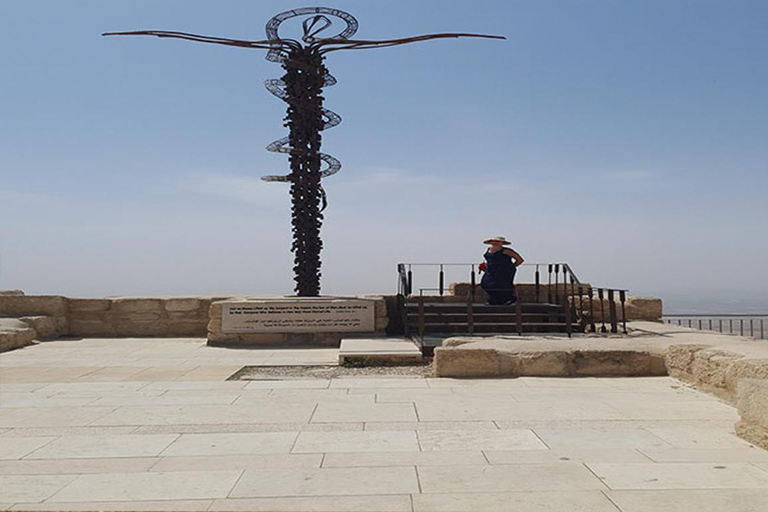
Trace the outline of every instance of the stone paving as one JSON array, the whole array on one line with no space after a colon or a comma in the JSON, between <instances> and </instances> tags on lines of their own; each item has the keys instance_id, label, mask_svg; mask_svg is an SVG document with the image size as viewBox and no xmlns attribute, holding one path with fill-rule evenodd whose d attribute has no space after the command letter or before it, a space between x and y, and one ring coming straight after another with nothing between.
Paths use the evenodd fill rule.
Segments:
<instances>
[{"instance_id":1,"label":"stone paving","mask_svg":"<svg viewBox=\"0 0 768 512\"><path fill-rule=\"evenodd\" d=\"M732 406L670 378L590 378L444 379L389 377L225 381L242 366L334 364L339 358L337 349L238 350L206 346L203 339L85 339L47 342L0 354L0 510L132 510L497 511L501 510L618 512L687 511L768 512L768 453L734 436L732 428L739 416Z\"/></svg>"}]
</instances>

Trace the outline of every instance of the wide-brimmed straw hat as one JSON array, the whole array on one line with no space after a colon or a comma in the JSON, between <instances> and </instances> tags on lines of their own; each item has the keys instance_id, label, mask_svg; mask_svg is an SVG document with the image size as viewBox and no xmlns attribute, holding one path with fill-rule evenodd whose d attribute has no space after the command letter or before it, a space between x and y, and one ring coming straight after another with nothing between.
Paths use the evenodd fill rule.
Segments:
<instances>
[{"instance_id":1,"label":"wide-brimmed straw hat","mask_svg":"<svg viewBox=\"0 0 768 512\"><path fill-rule=\"evenodd\" d=\"M485 244L489 244L493 242L499 242L503 245L508 245L512 243L508 241L503 237L501 236L497 236L485 240L483 243Z\"/></svg>"}]
</instances>

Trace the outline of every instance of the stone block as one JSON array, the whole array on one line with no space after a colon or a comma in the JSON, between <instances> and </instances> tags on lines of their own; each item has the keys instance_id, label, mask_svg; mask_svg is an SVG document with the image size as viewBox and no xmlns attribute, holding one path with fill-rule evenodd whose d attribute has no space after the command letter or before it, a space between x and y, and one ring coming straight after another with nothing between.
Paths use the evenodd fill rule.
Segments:
<instances>
[{"instance_id":1,"label":"stone block","mask_svg":"<svg viewBox=\"0 0 768 512\"><path fill-rule=\"evenodd\" d=\"M21 317L20 320L36 331L36 339L41 340L52 340L57 338L64 334L64 332L61 328L61 322L58 322L56 318L47 316L29 316L25 317Z\"/></svg>"},{"instance_id":2,"label":"stone block","mask_svg":"<svg viewBox=\"0 0 768 512\"><path fill-rule=\"evenodd\" d=\"M543 351L539 352L521 352L514 355L515 362L513 371L515 375L526 376L569 376L569 367L570 359L569 354L565 351Z\"/></svg>"},{"instance_id":3,"label":"stone block","mask_svg":"<svg viewBox=\"0 0 768 512\"><path fill-rule=\"evenodd\" d=\"M389 319L385 316L383 317L377 317L375 321L375 330L378 331L385 331L387 328L389 324Z\"/></svg>"},{"instance_id":4,"label":"stone block","mask_svg":"<svg viewBox=\"0 0 768 512\"><path fill-rule=\"evenodd\" d=\"M208 320L207 312L203 312L202 310L194 310L192 311L171 311L167 312L167 316L170 321L198 321L207 322Z\"/></svg>"},{"instance_id":5,"label":"stone block","mask_svg":"<svg viewBox=\"0 0 768 512\"><path fill-rule=\"evenodd\" d=\"M141 298L116 298L112 300L113 309L120 314L125 313L136 313L153 312L160 313L163 309L162 305L163 303L162 299Z\"/></svg>"},{"instance_id":6,"label":"stone block","mask_svg":"<svg viewBox=\"0 0 768 512\"><path fill-rule=\"evenodd\" d=\"M107 311L110 309L112 301L108 299L67 299L67 302L70 314L82 312L100 312Z\"/></svg>"},{"instance_id":7,"label":"stone block","mask_svg":"<svg viewBox=\"0 0 768 512\"><path fill-rule=\"evenodd\" d=\"M82 311L70 311L70 322L102 322L109 323L112 315L111 315L109 310L104 311L88 310Z\"/></svg>"},{"instance_id":8,"label":"stone block","mask_svg":"<svg viewBox=\"0 0 768 512\"><path fill-rule=\"evenodd\" d=\"M748 441L768 450L768 381L756 379L743 379L738 383L737 392L737 408L741 418L736 429L737 434Z\"/></svg>"},{"instance_id":9,"label":"stone block","mask_svg":"<svg viewBox=\"0 0 768 512\"><path fill-rule=\"evenodd\" d=\"M499 355L496 350L486 349L474 349L470 350L454 349L436 348L434 357L435 375L441 377L460 377L497 376L501 375L501 363Z\"/></svg>"},{"instance_id":10,"label":"stone block","mask_svg":"<svg viewBox=\"0 0 768 512\"><path fill-rule=\"evenodd\" d=\"M687 344L685 345L672 345L668 347L665 359L667 369L670 375L675 377L689 375L688 380L692 379L693 371L692 367L696 352L709 348L709 345L701 345Z\"/></svg>"},{"instance_id":11,"label":"stone block","mask_svg":"<svg viewBox=\"0 0 768 512\"><path fill-rule=\"evenodd\" d=\"M284 333L257 333L237 334L214 332L209 331L207 344L211 346L259 346L284 345L286 341Z\"/></svg>"},{"instance_id":12,"label":"stone block","mask_svg":"<svg viewBox=\"0 0 768 512\"><path fill-rule=\"evenodd\" d=\"M92 337L113 337L117 335L115 328L112 324L103 321L81 320L72 320L69 325L69 334L73 336Z\"/></svg>"},{"instance_id":13,"label":"stone block","mask_svg":"<svg viewBox=\"0 0 768 512\"><path fill-rule=\"evenodd\" d=\"M574 351L572 358L572 366L574 375L581 376L643 376L651 374L651 355L647 352L627 350L592 350L590 351Z\"/></svg>"},{"instance_id":14,"label":"stone block","mask_svg":"<svg viewBox=\"0 0 768 512\"><path fill-rule=\"evenodd\" d=\"M222 321L221 317L218 318L212 318L208 321L207 325L207 329L209 333L213 333L222 334Z\"/></svg>"},{"instance_id":15,"label":"stone block","mask_svg":"<svg viewBox=\"0 0 768 512\"><path fill-rule=\"evenodd\" d=\"M627 319L631 321L661 321L663 308L662 299L658 298L628 296L625 306ZM618 315L621 315L620 310Z\"/></svg>"},{"instance_id":16,"label":"stone block","mask_svg":"<svg viewBox=\"0 0 768 512\"><path fill-rule=\"evenodd\" d=\"M759 379L768 381L768 360L762 359L740 359L732 362L725 370L725 387L730 393L732 397L736 397L738 388L738 383L743 379Z\"/></svg>"},{"instance_id":17,"label":"stone block","mask_svg":"<svg viewBox=\"0 0 768 512\"><path fill-rule=\"evenodd\" d=\"M695 353L691 368L693 377L696 384L728 400L733 400L735 390L728 390L726 387L726 377L728 366L734 362L742 358L743 356L727 352L712 350L701 350Z\"/></svg>"},{"instance_id":18,"label":"stone block","mask_svg":"<svg viewBox=\"0 0 768 512\"><path fill-rule=\"evenodd\" d=\"M115 329L117 336L135 337L167 336L168 325L167 321L136 322L136 321L123 320L118 322Z\"/></svg>"},{"instance_id":19,"label":"stone block","mask_svg":"<svg viewBox=\"0 0 768 512\"><path fill-rule=\"evenodd\" d=\"M67 313L67 302L65 298L61 296L17 296L0 296L0 315L16 317L25 316L35 316L37 315L66 317Z\"/></svg>"},{"instance_id":20,"label":"stone block","mask_svg":"<svg viewBox=\"0 0 768 512\"><path fill-rule=\"evenodd\" d=\"M136 322L140 323L153 322L157 321L161 319L160 313L156 312L143 312L139 313L135 312L131 312L126 314L119 317L120 320L131 322Z\"/></svg>"},{"instance_id":21,"label":"stone block","mask_svg":"<svg viewBox=\"0 0 768 512\"><path fill-rule=\"evenodd\" d=\"M222 316L223 307L221 302L212 302L209 308L209 319L214 320L212 319L217 319L221 320Z\"/></svg>"},{"instance_id":22,"label":"stone block","mask_svg":"<svg viewBox=\"0 0 768 512\"><path fill-rule=\"evenodd\" d=\"M198 298L174 298L165 300L164 305L167 312L185 312L196 311L201 308L201 300Z\"/></svg>"},{"instance_id":23,"label":"stone block","mask_svg":"<svg viewBox=\"0 0 768 512\"><path fill-rule=\"evenodd\" d=\"M167 330L167 335L172 336L204 337L207 335L207 321L203 320L201 321L173 321L168 323Z\"/></svg>"},{"instance_id":24,"label":"stone block","mask_svg":"<svg viewBox=\"0 0 768 512\"><path fill-rule=\"evenodd\" d=\"M8 351L31 344L37 335L36 331L30 327L27 323L17 319L4 318L0 318L0 352Z\"/></svg>"}]
</instances>

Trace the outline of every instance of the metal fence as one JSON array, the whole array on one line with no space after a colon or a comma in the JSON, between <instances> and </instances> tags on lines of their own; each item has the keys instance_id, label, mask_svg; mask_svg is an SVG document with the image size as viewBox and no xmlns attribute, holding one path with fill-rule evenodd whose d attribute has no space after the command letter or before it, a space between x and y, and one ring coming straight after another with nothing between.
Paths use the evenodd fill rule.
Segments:
<instances>
[{"instance_id":1,"label":"metal fence","mask_svg":"<svg viewBox=\"0 0 768 512\"><path fill-rule=\"evenodd\" d=\"M747 336L759 339L768 339L768 314L763 315L749 314L675 314L673 315L664 315L662 320L666 323L701 330L705 330L728 334Z\"/></svg>"}]
</instances>

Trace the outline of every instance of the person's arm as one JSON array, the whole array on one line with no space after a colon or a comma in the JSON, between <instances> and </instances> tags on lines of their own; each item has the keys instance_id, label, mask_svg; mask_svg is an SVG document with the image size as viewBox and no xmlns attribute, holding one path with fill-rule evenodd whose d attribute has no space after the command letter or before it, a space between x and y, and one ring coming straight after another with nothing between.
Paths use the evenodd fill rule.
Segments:
<instances>
[{"instance_id":1,"label":"person's arm","mask_svg":"<svg viewBox=\"0 0 768 512\"><path fill-rule=\"evenodd\" d=\"M523 264L524 260L524 258L518 253L512 249L504 249L505 254L506 254L512 258L513 258L515 267L518 267Z\"/></svg>"}]
</instances>

